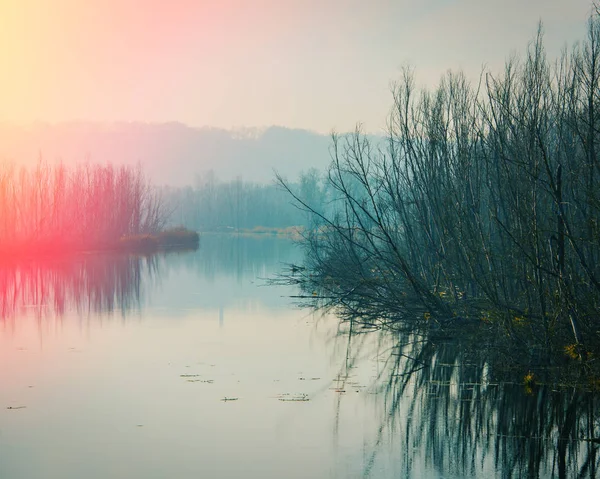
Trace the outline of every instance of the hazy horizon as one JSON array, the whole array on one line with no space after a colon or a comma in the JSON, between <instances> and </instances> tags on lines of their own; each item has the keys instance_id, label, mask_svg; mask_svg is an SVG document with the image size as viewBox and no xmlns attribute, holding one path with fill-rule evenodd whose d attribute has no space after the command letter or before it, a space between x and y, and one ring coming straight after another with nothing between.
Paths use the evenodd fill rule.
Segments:
<instances>
[{"instance_id":1,"label":"hazy horizon","mask_svg":"<svg viewBox=\"0 0 600 479\"><path fill-rule=\"evenodd\" d=\"M390 2L382 0L368 3L336 0L324 3L313 1L194 1L180 0L150 7L136 0L99 2L8 0L0 4L0 56L5 72L0 81L0 121L26 125L37 121L55 123L78 121L171 123L179 122L193 128L212 127L230 130L242 128L267 128L272 125L321 133L352 130L356 123L362 123L367 131L377 133L383 129L391 103L390 84L398 78L402 65L411 64L416 70L418 85L433 86L447 70L462 70L474 81L485 64L491 71L499 71L511 52L523 52L541 20L544 24L545 42L549 57L557 57L561 48L585 37L585 23L591 8L589 0L510 2L466 0L462 1Z\"/></svg>"},{"instance_id":2,"label":"hazy horizon","mask_svg":"<svg viewBox=\"0 0 600 479\"><path fill-rule=\"evenodd\" d=\"M255 183L270 183L274 181L274 170L293 180L303 171L313 168L324 170L330 161L329 151L331 137L307 130L273 126L261 129L255 128L228 130L214 127L194 128L179 122L160 123L144 122L81 122L73 121L52 123L40 122L22 125L0 122L0 161L11 164L32 165L41 159L52 164L59 162L69 165L91 162L95 164L134 165L140 163L149 179L157 185L190 186L205 174L212 171L218 180L229 181L238 178Z\"/></svg>"}]
</instances>

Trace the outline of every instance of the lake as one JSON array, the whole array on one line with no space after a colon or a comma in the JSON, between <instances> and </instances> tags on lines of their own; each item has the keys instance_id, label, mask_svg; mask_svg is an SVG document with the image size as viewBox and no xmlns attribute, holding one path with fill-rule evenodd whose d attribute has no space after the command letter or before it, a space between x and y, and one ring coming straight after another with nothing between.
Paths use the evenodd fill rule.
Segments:
<instances>
[{"instance_id":1,"label":"lake","mask_svg":"<svg viewBox=\"0 0 600 479\"><path fill-rule=\"evenodd\" d=\"M445 339L432 343L416 337L380 332L358 334L351 323L340 325L334 315L317 314L295 305L297 290L291 286L268 286L266 282L289 263L301 261L301 251L286 239L204 235L198 251L164 254L148 257L88 254L70 258L2 265L0 275L0 478L91 478L381 478L404 477L445 478L474 477L595 477L599 466L598 444L590 440L600 436L598 401L593 393L545 387L524 387L521 380L496 382L490 375L486 361Z\"/></svg>"}]
</instances>

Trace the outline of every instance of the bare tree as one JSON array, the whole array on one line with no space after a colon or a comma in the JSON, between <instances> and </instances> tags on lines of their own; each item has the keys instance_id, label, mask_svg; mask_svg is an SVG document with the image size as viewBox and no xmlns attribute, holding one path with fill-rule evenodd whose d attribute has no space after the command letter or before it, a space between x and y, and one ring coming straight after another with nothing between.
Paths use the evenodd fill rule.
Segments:
<instances>
[{"instance_id":1,"label":"bare tree","mask_svg":"<svg viewBox=\"0 0 600 479\"><path fill-rule=\"evenodd\" d=\"M598 108L600 77L600 20L596 14L589 19L587 40L554 62L547 61L541 25L522 59L511 58L500 76L484 71L478 84L472 86L462 74L448 73L434 91L417 91L412 70L406 69L394 89L386 145L373 145L360 129L345 137L333 136L332 161L327 180L334 204L325 212L280 179L299 206L320 218L320 226L305 236L308 255L306 274L295 273L288 278L299 282L351 318L359 314L366 323L382 325L401 321L432 318L441 323L484 319L494 322L534 356L549 347L559 351L573 342L584 354L598 342L600 299L600 199L598 195L600 114Z\"/></svg>"}]
</instances>

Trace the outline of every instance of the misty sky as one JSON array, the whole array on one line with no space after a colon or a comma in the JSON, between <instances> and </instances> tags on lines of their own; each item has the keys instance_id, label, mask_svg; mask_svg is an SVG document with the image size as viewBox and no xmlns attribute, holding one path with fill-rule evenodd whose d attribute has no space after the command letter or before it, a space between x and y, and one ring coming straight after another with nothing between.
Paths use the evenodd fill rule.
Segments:
<instances>
[{"instance_id":1,"label":"misty sky","mask_svg":"<svg viewBox=\"0 0 600 479\"><path fill-rule=\"evenodd\" d=\"M253 127L279 125L325 132L350 129L360 120L370 132L382 129L391 103L390 86L404 64L415 65L420 82L433 85L447 69L461 68L475 78L483 63L496 72L511 51L522 51L535 32L538 20L544 20L548 53L554 57L563 46L583 37L590 0L160 0L0 0L0 120L13 122L83 120L114 121L182 122L192 126Z\"/></svg>"}]
</instances>

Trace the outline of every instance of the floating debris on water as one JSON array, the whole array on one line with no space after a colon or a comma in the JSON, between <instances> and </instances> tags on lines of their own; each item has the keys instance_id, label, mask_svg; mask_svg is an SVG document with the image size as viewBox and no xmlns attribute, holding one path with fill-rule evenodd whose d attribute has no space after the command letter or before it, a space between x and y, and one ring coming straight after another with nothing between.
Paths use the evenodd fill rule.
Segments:
<instances>
[{"instance_id":1,"label":"floating debris on water","mask_svg":"<svg viewBox=\"0 0 600 479\"><path fill-rule=\"evenodd\" d=\"M306 402L310 400L310 399L306 393L300 393L292 394L288 393L284 393L276 396L276 397L279 401L288 402Z\"/></svg>"},{"instance_id":2,"label":"floating debris on water","mask_svg":"<svg viewBox=\"0 0 600 479\"><path fill-rule=\"evenodd\" d=\"M201 375L199 374L183 374L179 376L183 378L199 377Z\"/></svg>"}]
</instances>

